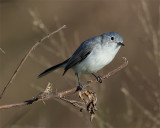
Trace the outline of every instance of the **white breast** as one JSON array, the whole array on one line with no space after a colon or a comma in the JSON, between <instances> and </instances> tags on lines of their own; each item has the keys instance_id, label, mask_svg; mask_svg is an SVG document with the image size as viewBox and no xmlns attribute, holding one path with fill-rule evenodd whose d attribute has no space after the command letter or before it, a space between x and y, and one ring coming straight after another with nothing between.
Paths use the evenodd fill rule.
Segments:
<instances>
[{"instance_id":1,"label":"white breast","mask_svg":"<svg viewBox=\"0 0 160 128\"><path fill-rule=\"evenodd\" d=\"M101 69L112 61L118 51L120 47L117 47L116 50L114 46L113 48L111 47L102 47L101 45L97 45L99 46L96 46L88 56L80 63L74 66L73 68L76 73L83 74L87 74L94 73Z\"/></svg>"}]
</instances>

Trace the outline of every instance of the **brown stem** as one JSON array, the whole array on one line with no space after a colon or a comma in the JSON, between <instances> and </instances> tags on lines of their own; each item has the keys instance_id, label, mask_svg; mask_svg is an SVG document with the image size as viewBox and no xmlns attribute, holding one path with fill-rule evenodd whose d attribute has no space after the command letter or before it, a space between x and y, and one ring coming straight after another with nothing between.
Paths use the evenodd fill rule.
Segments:
<instances>
[{"instance_id":1,"label":"brown stem","mask_svg":"<svg viewBox=\"0 0 160 128\"><path fill-rule=\"evenodd\" d=\"M44 37L39 41L35 43L32 47L26 54L22 59L18 66L11 77L8 82L5 86L1 94L0 95L0 100L4 94L6 90L9 86L10 84L11 86L11 84L15 78L17 74L26 60L34 49L41 43L46 39L53 35L54 34L58 32L64 28L66 28L66 25L63 25L63 26L56 30Z\"/></svg>"},{"instance_id":2,"label":"brown stem","mask_svg":"<svg viewBox=\"0 0 160 128\"><path fill-rule=\"evenodd\" d=\"M44 97L40 95L35 98L18 103L6 105L2 105L1 104L0 109L6 109L15 107L19 107L21 106L33 104L35 102L37 102L51 99L52 98L62 98L67 95L72 94L76 92L77 87L74 87L74 88L64 91L56 93L57 94L51 94ZM127 59L123 57L124 62L118 67L117 68L102 76L103 79L108 78L112 75L119 71L128 65L128 63ZM93 79L95 80L91 80L87 82L87 83L83 85L83 88L85 88L91 85L91 83L95 83L98 82L97 79ZM42 94L45 93L44 91ZM47 87L49 85L48 83Z\"/></svg>"},{"instance_id":3,"label":"brown stem","mask_svg":"<svg viewBox=\"0 0 160 128\"><path fill-rule=\"evenodd\" d=\"M4 55L5 53L5 52L1 47L0 50Z\"/></svg>"}]
</instances>

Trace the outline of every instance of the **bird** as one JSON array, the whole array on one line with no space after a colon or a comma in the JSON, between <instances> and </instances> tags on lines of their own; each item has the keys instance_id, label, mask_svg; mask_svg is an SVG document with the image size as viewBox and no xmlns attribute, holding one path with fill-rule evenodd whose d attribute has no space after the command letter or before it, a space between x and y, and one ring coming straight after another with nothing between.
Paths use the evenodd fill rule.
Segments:
<instances>
[{"instance_id":1,"label":"bird","mask_svg":"<svg viewBox=\"0 0 160 128\"><path fill-rule=\"evenodd\" d=\"M46 75L51 72L60 68L64 68L64 70L63 74L64 76L69 69L73 69L77 78L78 82L77 90L81 90L83 89L83 85L81 83L79 76L82 74L91 74L96 78L99 83L102 83L102 77L100 76L96 76L95 73L100 70L111 62L115 57L115 56L121 47L121 46L125 46L123 42L123 39L121 35L116 32L107 32L102 34L88 39L81 43L79 47L77 49L73 54L73 55L64 61L47 69L44 71L39 75L38 74L38 78L40 78Z\"/></svg>"}]
</instances>

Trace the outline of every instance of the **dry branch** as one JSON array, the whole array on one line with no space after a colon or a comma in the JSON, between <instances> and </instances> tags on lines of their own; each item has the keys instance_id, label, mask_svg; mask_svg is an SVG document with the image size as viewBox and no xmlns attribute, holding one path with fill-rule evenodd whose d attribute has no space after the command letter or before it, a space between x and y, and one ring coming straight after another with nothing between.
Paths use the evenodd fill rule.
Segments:
<instances>
[{"instance_id":1,"label":"dry branch","mask_svg":"<svg viewBox=\"0 0 160 128\"><path fill-rule=\"evenodd\" d=\"M65 96L70 95L76 93L77 87L75 87L71 89L65 91L54 93L56 94L51 93L50 94L50 89L49 89L51 85L50 84L49 82L45 90L42 92L36 97L29 100L28 100L18 103L6 105L2 105L1 104L0 109L6 109L16 107L21 107L21 106L33 104L35 102L43 101L48 100L54 98L63 98ZM103 79L109 78L112 75L119 71L128 65L128 62L126 58L124 56L123 58L124 62L118 67L117 68L102 76L102 80ZM90 80L85 84L83 86L84 89L89 86L91 86L91 83L95 83L98 82L97 79L93 79L95 80ZM45 91L48 90L49 90L49 91Z\"/></svg>"},{"instance_id":2,"label":"dry branch","mask_svg":"<svg viewBox=\"0 0 160 128\"><path fill-rule=\"evenodd\" d=\"M8 82L5 86L1 94L0 95L0 99L1 99L9 85L12 83L16 76L19 71L26 60L34 49L41 43L46 39L58 32L64 28L66 28L66 25L63 25L63 26L56 30L44 37L39 41L35 43L32 47L26 54L22 59L18 66L11 77Z\"/></svg>"}]
</instances>

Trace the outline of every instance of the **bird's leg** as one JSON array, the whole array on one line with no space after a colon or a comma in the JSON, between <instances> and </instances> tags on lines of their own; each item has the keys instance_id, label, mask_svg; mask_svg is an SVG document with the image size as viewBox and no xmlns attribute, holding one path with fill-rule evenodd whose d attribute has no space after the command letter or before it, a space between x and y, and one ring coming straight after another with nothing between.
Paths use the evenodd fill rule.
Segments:
<instances>
[{"instance_id":1,"label":"bird's leg","mask_svg":"<svg viewBox=\"0 0 160 128\"><path fill-rule=\"evenodd\" d=\"M100 76L96 76L93 72L92 75L96 78L99 83L102 83L102 77Z\"/></svg>"},{"instance_id":2,"label":"bird's leg","mask_svg":"<svg viewBox=\"0 0 160 128\"><path fill-rule=\"evenodd\" d=\"M82 90L83 88L83 86L80 81L78 73L75 73L76 77L77 75L78 82L78 86L76 91Z\"/></svg>"}]
</instances>

